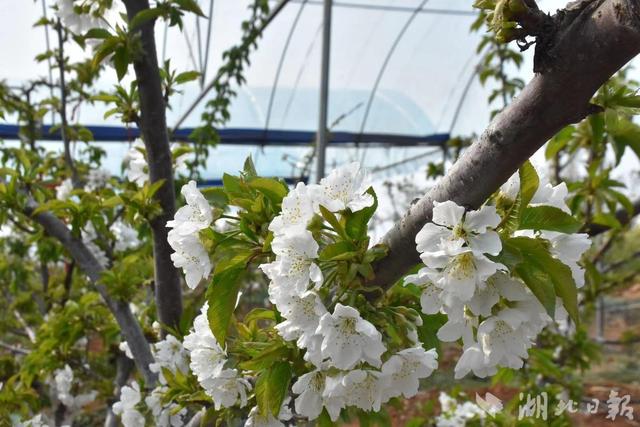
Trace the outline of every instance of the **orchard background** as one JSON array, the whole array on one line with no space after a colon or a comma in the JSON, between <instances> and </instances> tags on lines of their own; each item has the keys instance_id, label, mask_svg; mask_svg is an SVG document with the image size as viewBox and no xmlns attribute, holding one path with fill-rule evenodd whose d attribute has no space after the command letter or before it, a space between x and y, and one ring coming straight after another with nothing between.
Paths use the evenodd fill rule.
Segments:
<instances>
[{"instance_id":1,"label":"orchard background","mask_svg":"<svg viewBox=\"0 0 640 427\"><path fill-rule=\"evenodd\" d=\"M0 225L0 290L0 426L104 426L467 425L637 425L640 408L638 242L640 128L635 121L640 105L633 58L640 52L640 3L636 0L584 0L567 4L539 4L534 0L479 0L475 3L284 1L211 2L191 0L45 0L15 4L2 39L11 60L0 78ZM43 33L45 46L32 57L9 30Z\"/></svg>"}]
</instances>

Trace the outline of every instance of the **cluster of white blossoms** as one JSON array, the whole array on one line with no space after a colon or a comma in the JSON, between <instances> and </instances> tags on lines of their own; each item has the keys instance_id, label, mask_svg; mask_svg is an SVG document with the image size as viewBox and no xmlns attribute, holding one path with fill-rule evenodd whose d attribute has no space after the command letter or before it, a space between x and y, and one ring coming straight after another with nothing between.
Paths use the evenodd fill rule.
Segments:
<instances>
[{"instance_id":1,"label":"cluster of white blossoms","mask_svg":"<svg viewBox=\"0 0 640 427\"><path fill-rule=\"evenodd\" d=\"M146 153L145 146L142 140L136 139L123 158L123 162L125 166L125 174L128 180L135 183L138 187L142 187L145 183L149 181L149 170L146 158ZM184 175L189 172L188 162L193 161L193 152L188 152L178 153L179 144L174 143L171 145L174 161L174 173Z\"/></svg>"},{"instance_id":2,"label":"cluster of white blossoms","mask_svg":"<svg viewBox=\"0 0 640 427\"><path fill-rule=\"evenodd\" d=\"M209 304L205 303L202 308L200 313L194 320L193 328L190 334L184 337L184 346L190 353L190 369L196 376L198 381L205 391L212 399L216 410L237 405L243 408L247 403L247 396L252 388L251 383L240 375L236 369L232 369L225 366L228 362L226 352L219 344L210 329L207 314Z\"/></svg>"},{"instance_id":3,"label":"cluster of white blossoms","mask_svg":"<svg viewBox=\"0 0 640 427\"><path fill-rule=\"evenodd\" d=\"M113 405L113 412L120 417L124 427L144 427L146 422L145 415L140 411L143 400L149 410L155 425L161 427L180 427L184 425L187 412L185 408L180 409L176 403L162 404L163 395L168 391L167 382L162 369L166 369L175 374L179 372L186 375L189 371L188 362L188 352L177 338L172 335L168 335L165 339L153 344L151 348L154 355L155 362L149 365L151 371L158 374L160 385L155 388L143 399L138 383L134 383L130 386L123 386L120 395L120 400ZM127 345L124 341L120 347L128 357L133 358Z\"/></svg>"},{"instance_id":4,"label":"cluster of white blossoms","mask_svg":"<svg viewBox=\"0 0 640 427\"><path fill-rule=\"evenodd\" d=\"M461 378L471 372L480 377L496 374L498 367L521 368L537 335L553 321L538 300L520 279L513 277L505 266L487 257L498 255L502 249L502 243L495 229L502 221L494 206L486 205L476 211L468 211L451 201L441 203L434 203L433 218L416 236L417 249L425 266L416 274L405 277L405 283L412 283L422 288L421 303L422 311L426 314L444 313L449 319L438 331L437 338L445 343L462 340L464 351L455 368L455 378ZM550 253L571 268L576 285L580 287L584 282L584 272L578 264L580 258L590 245L587 235L544 231L518 230L514 236L541 237L551 243ZM547 204L568 211L564 200L568 194L564 183L554 187L547 183L542 183L532 199L532 206ZM516 175L501 190L503 196L515 202L520 185ZM567 316L561 301L557 298L556 319Z\"/></svg>"},{"instance_id":5,"label":"cluster of white blossoms","mask_svg":"<svg viewBox=\"0 0 640 427\"><path fill-rule=\"evenodd\" d=\"M138 247L140 244L137 231L130 225L119 219L110 226L110 230L114 237L112 250L114 253L123 252ZM92 223L88 223L83 229L81 233L83 242L87 248L94 256L101 266L108 267L110 261L104 249L97 244L104 241L104 236L99 236Z\"/></svg>"},{"instance_id":6,"label":"cluster of white blossoms","mask_svg":"<svg viewBox=\"0 0 640 427\"><path fill-rule=\"evenodd\" d=\"M57 8L56 14L60 19L65 27L75 34L83 34L93 28L104 28L108 27L107 21L102 16L98 16L98 12L91 6L93 2L82 0L58 0L56 4ZM85 8L90 7L88 13L78 13L79 8Z\"/></svg>"},{"instance_id":7,"label":"cluster of white blossoms","mask_svg":"<svg viewBox=\"0 0 640 427\"><path fill-rule=\"evenodd\" d=\"M74 375L69 365L65 365L64 369L59 369L54 372L54 381L57 398L67 409L71 414L96 399L97 392L93 391L76 395L73 395L71 390L74 382Z\"/></svg>"},{"instance_id":8,"label":"cluster of white blossoms","mask_svg":"<svg viewBox=\"0 0 640 427\"><path fill-rule=\"evenodd\" d=\"M138 138L131 146L125 155L123 161L126 166L125 173L128 180L141 187L149 180L149 175L147 162L145 156L145 147L143 141Z\"/></svg>"},{"instance_id":9,"label":"cluster of white blossoms","mask_svg":"<svg viewBox=\"0 0 640 427\"><path fill-rule=\"evenodd\" d=\"M178 209L173 220L167 222L167 227L171 228L168 234L168 242L175 252L170 256L176 267L183 269L188 287L193 289L204 279L208 277L212 268L210 258L198 235L200 231L206 229L212 224L213 218L212 209L203 195L197 188L196 182L192 180L181 188L181 192L187 204Z\"/></svg>"},{"instance_id":10,"label":"cluster of white blossoms","mask_svg":"<svg viewBox=\"0 0 640 427\"><path fill-rule=\"evenodd\" d=\"M70 178L67 178L61 182L56 188L56 198L63 201L69 199L71 196L71 194L74 189L72 181Z\"/></svg>"},{"instance_id":11,"label":"cluster of white blossoms","mask_svg":"<svg viewBox=\"0 0 640 427\"><path fill-rule=\"evenodd\" d=\"M439 401L441 408L440 414L436 418L436 427L459 427L467 425L467 423L473 420L484 420L486 416L485 412L481 407L470 401L466 401L461 404L455 399L444 392L440 392L439 397Z\"/></svg>"},{"instance_id":12,"label":"cluster of white blossoms","mask_svg":"<svg viewBox=\"0 0 640 427\"><path fill-rule=\"evenodd\" d=\"M108 182L111 177L111 173L107 170L102 168L97 168L89 171L87 177L87 181L85 185L85 191L92 192L107 186Z\"/></svg>"},{"instance_id":13,"label":"cluster of white blossoms","mask_svg":"<svg viewBox=\"0 0 640 427\"><path fill-rule=\"evenodd\" d=\"M317 185L298 184L283 200L281 213L271 223L269 228L274 234L272 249L276 256L275 261L260 266L270 280L268 292L271 300L285 320L275 327L286 341L295 341L298 347L305 350L304 359L315 368L298 378L291 390L297 395L294 406L297 414L312 419L317 418L325 407L333 421L337 419L342 409L351 406L366 410L379 410L381 405L393 397L403 395L409 398L417 393L419 380L428 377L438 365L435 350L425 351L420 343L391 355L385 362L381 358L387 350L382 334L353 307L336 303L332 310L328 310L317 291L323 282L323 276L317 262L319 246L307 226L321 206L337 215L348 209L355 212L373 204L374 198L367 193L366 176L357 163L351 163L332 172ZM284 425L275 419L259 425ZM290 414L283 409L281 420ZM252 413L257 414L255 407Z\"/></svg>"},{"instance_id":14,"label":"cluster of white blossoms","mask_svg":"<svg viewBox=\"0 0 640 427\"><path fill-rule=\"evenodd\" d=\"M114 403L112 407L113 412L122 419L121 420L124 427L143 427L145 424L145 417L140 411L138 407L142 399L139 383L135 382L130 386L123 386L120 391L120 400Z\"/></svg>"}]
</instances>

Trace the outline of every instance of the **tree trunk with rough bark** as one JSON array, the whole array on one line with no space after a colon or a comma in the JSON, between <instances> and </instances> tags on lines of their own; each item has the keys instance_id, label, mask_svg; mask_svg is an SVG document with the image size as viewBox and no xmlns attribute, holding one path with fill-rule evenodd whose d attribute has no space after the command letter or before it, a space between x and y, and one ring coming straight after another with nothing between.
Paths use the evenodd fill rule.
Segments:
<instances>
[{"instance_id":1,"label":"tree trunk with rough bark","mask_svg":"<svg viewBox=\"0 0 640 427\"><path fill-rule=\"evenodd\" d=\"M179 272L173 265L170 256L173 251L167 241L168 230L165 224L175 215L176 205L171 152L166 121L166 107L163 94L157 58L154 30L155 20L149 20L140 25L139 33L141 38L143 54L133 62L139 94L141 115L140 126L147 154L151 182L165 181L155 195L163 211L151 221L153 240L155 271L155 298L159 320L163 325L178 326L182 311L182 298ZM124 0L129 21L138 13L150 7L148 0Z\"/></svg>"}]
</instances>

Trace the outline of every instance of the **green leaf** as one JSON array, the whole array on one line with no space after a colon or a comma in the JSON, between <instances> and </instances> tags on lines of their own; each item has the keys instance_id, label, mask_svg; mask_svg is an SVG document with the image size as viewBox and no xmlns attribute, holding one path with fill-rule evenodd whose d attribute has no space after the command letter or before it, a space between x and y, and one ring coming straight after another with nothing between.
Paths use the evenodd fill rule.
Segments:
<instances>
[{"instance_id":1,"label":"green leaf","mask_svg":"<svg viewBox=\"0 0 640 427\"><path fill-rule=\"evenodd\" d=\"M111 36L111 34L108 30L101 28L91 28L84 36L84 38L89 39L89 38L94 39L105 39Z\"/></svg>"},{"instance_id":2,"label":"green leaf","mask_svg":"<svg viewBox=\"0 0 640 427\"><path fill-rule=\"evenodd\" d=\"M123 204L123 203L122 199L118 196L113 196L106 199L102 202L102 206L106 208L112 208L119 205Z\"/></svg>"},{"instance_id":3,"label":"green leaf","mask_svg":"<svg viewBox=\"0 0 640 427\"><path fill-rule=\"evenodd\" d=\"M614 140L623 147L628 146L633 150L636 156L640 158L640 126L628 120L620 122L612 135ZM619 150L623 152L623 149ZM622 156L621 152L620 156Z\"/></svg>"},{"instance_id":4,"label":"green leaf","mask_svg":"<svg viewBox=\"0 0 640 427\"><path fill-rule=\"evenodd\" d=\"M522 263L516 266L515 271L540 302L551 317L555 315L556 297L554 287L551 279L544 271L539 269L536 265L527 263Z\"/></svg>"},{"instance_id":5,"label":"green leaf","mask_svg":"<svg viewBox=\"0 0 640 427\"><path fill-rule=\"evenodd\" d=\"M122 46L115 50L115 52L113 56L113 60L115 68L117 75L118 81L121 81L126 74L128 69L128 55L126 47Z\"/></svg>"},{"instance_id":6,"label":"green leaf","mask_svg":"<svg viewBox=\"0 0 640 427\"><path fill-rule=\"evenodd\" d=\"M520 184L521 206L523 210L528 205L538 188L539 184L539 178L537 173L530 161L526 161L519 169Z\"/></svg>"},{"instance_id":7,"label":"green leaf","mask_svg":"<svg viewBox=\"0 0 640 427\"><path fill-rule=\"evenodd\" d=\"M198 79L200 76L202 74L196 71L189 71L178 74L175 78L175 82L178 84L182 84Z\"/></svg>"},{"instance_id":8,"label":"green leaf","mask_svg":"<svg viewBox=\"0 0 640 427\"><path fill-rule=\"evenodd\" d=\"M248 156L245 161L244 164L243 171L243 175L247 178L254 178L258 176L254 163L251 156Z\"/></svg>"},{"instance_id":9,"label":"green leaf","mask_svg":"<svg viewBox=\"0 0 640 427\"><path fill-rule=\"evenodd\" d=\"M552 316L555 312L555 297L552 306L549 288L549 280L552 284L555 295L562 299L563 304L573 321L578 324L579 320L576 285L570 268L559 260L551 255L546 244L540 239L533 239L525 237L516 237L508 240L507 244L519 250L524 261L516 267L516 271Z\"/></svg>"},{"instance_id":10,"label":"green leaf","mask_svg":"<svg viewBox=\"0 0 640 427\"><path fill-rule=\"evenodd\" d=\"M238 177L224 173L222 180L224 189L227 194L242 193L243 191L240 179Z\"/></svg>"},{"instance_id":11,"label":"green leaf","mask_svg":"<svg viewBox=\"0 0 640 427\"><path fill-rule=\"evenodd\" d=\"M194 0L174 0L176 4L178 4L179 5L181 9L194 13L202 17L206 17L206 16L198 5L196 1Z\"/></svg>"},{"instance_id":12,"label":"green leaf","mask_svg":"<svg viewBox=\"0 0 640 427\"><path fill-rule=\"evenodd\" d=\"M319 254L319 260L324 261L335 260L333 261L351 259L357 254L355 246L351 243L347 241L339 241L339 242L327 245Z\"/></svg>"},{"instance_id":13,"label":"green leaf","mask_svg":"<svg viewBox=\"0 0 640 427\"><path fill-rule=\"evenodd\" d=\"M582 224L577 219L558 208L551 206L537 206L533 207L527 207L523 212L520 221L520 229L539 230L547 230L565 233L575 233L580 230Z\"/></svg>"},{"instance_id":14,"label":"green leaf","mask_svg":"<svg viewBox=\"0 0 640 427\"><path fill-rule=\"evenodd\" d=\"M344 228L336 216L330 211L323 206L321 204L319 207L322 216L333 228L340 236L346 239L347 237L346 233Z\"/></svg>"},{"instance_id":15,"label":"green leaf","mask_svg":"<svg viewBox=\"0 0 640 427\"><path fill-rule=\"evenodd\" d=\"M213 206L220 208L224 208L229 204L229 200L223 188L219 187L208 187L202 189L202 193L209 203Z\"/></svg>"},{"instance_id":16,"label":"green leaf","mask_svg":"<svg viewBox=\"0 0 640 427\"><path fill-rule=\"evenodd\" d=\"M547 144L545 151L545 158L548 160L552 158L569 143L573 134L576 129L572 126L567 126L555 135Z\"/></svg>"},{"instance_id":17,"label":"green leaf","mask_svg":"<svg viewBox=\"0 0 640 427\"><path fill-rule=\"evenodd\" d=\"M345 228L346 233L352 238L356 240L362 240L366 237L368 229L368 224L377 209L378 203L377 197L374 190L371 186L367 191L368 194L371 194L374 199L372 206L364 208L356 212L350 213L347 217Z\"/></svg>"},{"instance_id":18,"label":"green leaf","mask_svg":"<svg viewBox=\"0 0 640 427\"><path fill-rule=\"evenodd\" d=\"M251 179L248 183L249 187L261 192L270 199L273 203L277 205L281 203L283 198L287 195L288 189L283 183L275 179L258 177Z\"/></svg>"},{"instance_id":19,"label":"green leaf","mask_svg":"<svg viewBox=\"0 0 640 427\"><path fill-rule=\"evenodd\" d=\"M228 268L225 270L214 274L211 285L207 289L206 296L209 306L207 314L211 330L219 344L224 347L230 322L235 308L240 285L239 278L244 268Z\"/></svg>"},{"instance_id":20,"label":"green leaf","mask_svg":"<svg viewBox=\"0 0 640 427\"><path fill-rule=\"evenodd\" d=\"M330 416L327 411L324 407L320 415L317 420L317 426L320 427L334 427L338 425L338 423L332 421Z\"/></svg>"},{"instance_id":21,"label":"green leaf","mask_svg":"<svg viewBox=\"0 0 640 427\"><path fill-rule=\"evenodd\" d=\"M240 369L257 371L260 370L267 369L272 366L277 362L288 359L289 353L289 348L284 345L282 341L276 341L258 354L254 356L249 360L240 363L239 365Z\"/></svg>"},{"instance_id":22,"label":"green leaf","mask_svg":"<svg viewBox=\"0 0 640 427\"><path fill-rule=\"evenodd\" d=\"M447 316L441 313L438 313L434 315L429 315L421 314L422 321L422 325L416 327L417 333L421 343L425 350L429 350L434 348L440 353L441 343L437 336L437 332L448 320Z\"/></svg>"},{"instance_id":23,"label":"green leaf","mask_svg":"<svg viewBox=\"0 0 640 427\"><path fill-rule=\"evenodd\" d=\"M96 52L92 61L93 66L97 68L104 59L115 51L118 46L121 42L121 38L113 36L104 40L104 42L97 47Z\"/></svg>"},{"instance_id":24,"label":"green leaf","mask_svg":"<svg viewBox=\"0 0 640 427\"><path fill-rule=\"evenodd\" d=\"M613 229L621 229L622 225L615 215L609 213L605 213L601 212L593 216L592 221L593 223L603 225Z\"/></svg>"},{"instance_id":25,"label":"green leaf","mask_svg":"<svg viewBox=\"0 0 640 427\"><path fill-rule=\"evenodd\" d=\"M617 97L615 105L619 106L631 108L640 108L640 95L628 95L630 96Z\"/></svg>"},{"instance_id":26,"label":"green leaf","mask_svg":"<svg viewBox=\"0 0 640 427\"><path fill-rule=\"evenodd\" d=\"M139 12L133 17L129 23L129 30L131 31L135 30L147 22L155 19L162 15L163 11L162 9L155 7L157 8L152 8L144 9Z\"/></svg>"},{"instance_id":27,"label":"green leaf","mask_svg":"<svg viewBox=\"0 0 640 427\"><path fill-rule=\"evenodd\" d=\"M276 316L274 311L269 309L261 308L254 308L246 315L243 322L248 324L259 320L263 320L276 321Z\"/></svg>"},{"instance_id":28,"label":"green leaf","mask_svg":"<svg viewBox=\"0 0 640 427\"><path fill-rule=\"evenodd\" d=\"M262 372L256 382L255 392L257 404L259 409L259 413L265 416L270 412L273 416L277 418L284 400L289 391L289 385L292 375L292 368L288 362L276 362L272 367Z\"/></svg>"}]
</instances>

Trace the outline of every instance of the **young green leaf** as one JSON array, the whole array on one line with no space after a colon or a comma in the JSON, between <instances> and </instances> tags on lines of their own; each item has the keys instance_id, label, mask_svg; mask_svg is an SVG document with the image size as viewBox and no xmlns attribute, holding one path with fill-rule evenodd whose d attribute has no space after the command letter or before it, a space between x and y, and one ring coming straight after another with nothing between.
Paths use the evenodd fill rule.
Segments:
<instances>
[{"instance_id":1,"label":"young green leaf","mask_svg":"<svg viewBox=\"0 0 640 427\"><path fill-rule=\"evenodd\" d=\"M527 206L535 194L539 186L539 178L537 173L530 161L526 161L519 169L520 185L521 207L523 208Z\"/></svg>"},{"instance_id":2,"label":"young green leaf","mask_svg":"<svg viewBox=\"0 0 640 427\"><path fill-rule=\"evenodd\" d=\"M270 412L273 416L277 418L281 408L282 403L289 391L289 385L292 375L292 368L288 362L276 362L272 367L262 372L258 378L256 383L255 394L260 414L265 416Z\"/></svg>"},{"instance_id":3,"label":"young green leaf","mask_svg":"<svg viewBox=\"0 0 640 427\"><path fill-rule=\"evenodd\" d=\"M364 208L356 212L350 213L347 218L345 226L346 233L352 238L359 241L365 238L368 230L368 224L377 209L378 203L377 197L372 187L371 187L366 191L373 196L374 202L372 206Z\"/></svg>"},{"instance_id":4,"label":"young green leaf","mask_svg":"<svg viewBox=\"0 0 640 427\"><path fill-rule=\"evenodd\" d=\"M523 237L516 237L509 239L508 244L519 250L522 255L524 261L516 267L516 271L525 282L551 315L555 312L555 300L552 309L549 288L549 280L551 281L555 295L559 297L571 318L577 324L579 320L576 285L572 275L571 269L559 260L551 255L547 247L542 240Z\"/></svg>"},{"instance_id":5,"label":"young green leaf","mask_svg":"<svg viewBox=\"0 0 640 427\"><path fill-rule=\"evenodd\" d=\"M265 178L258 177L258 178L251 179L248 183L249 187L261 192L271 200L275 204L280 204L282 200L288 193L288 188L281 182L275 179Z\"/></svg>"},{"instance_id":6,"label":"young green leaf","mask_svg":"<svg viewBox=\"0 0 640 427\"><path fill-rule=\"evenodd\" d=\"M230 322L235 308L240 284L238 279L244 270L243 268L230 268L214 274L211 284L207 290L206 296L209 306L207 315L212 333L220 345L224 347Z\"/></svg>"},{"instance_id":7,"label":"young green leaf","mask_svg":"<svg viewBox=\"0 0 640 427\"><path fill-rule=\"evenodd\" d=\"M525 208L520 219L520 229L537 230L544 230L555 231L565 233L576 233L582 226L581 222L560 209L552 206L537 206Z\"/></svg>"}]
</instances>

